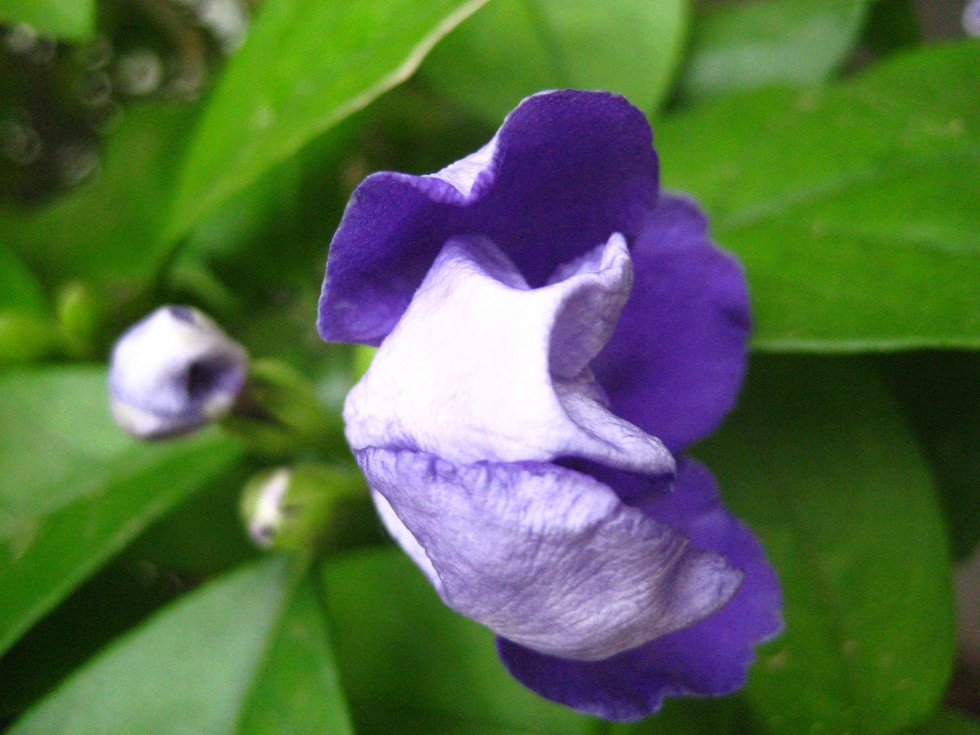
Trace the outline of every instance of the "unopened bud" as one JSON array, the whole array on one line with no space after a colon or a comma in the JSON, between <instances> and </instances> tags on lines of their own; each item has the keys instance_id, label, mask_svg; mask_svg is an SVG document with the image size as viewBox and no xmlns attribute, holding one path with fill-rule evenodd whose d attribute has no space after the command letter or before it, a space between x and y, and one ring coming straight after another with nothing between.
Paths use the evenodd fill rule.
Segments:
<instances>
[{"instance_id":1,"label":"unopened bud","mask_svg":"<svg viewBox=\"0 0 980 735\"><path fill-rule=\"evenodd\" d=\"M63 286L59 291L56 302L57 316L65 342L66 348L73 357L90 357L94 351L93 347L98 326L103 316L101 303L97 300L88 286L80 282L72 282Z\"/></svg>"},{"instance_id":2,"label":"unopened bud","mask_svg":"<svg viewBox=\"0 0 980 735\"><path fill-rule=\"evenodd\" d=\"M118 424L133 436L146 439L167 437L186 433L225 416L232 407L246 380L248 357L244 349L224 333L212 320L196 309L182 306L164 306L129 329L116 344L113 350L109 374L109 389L112 412Z\"/></svg>"},{"instance_id":3,"label":"unopened bud","mask_svg":"<svg viewBox=\"0 0 980 735\"><path fill-rule=\"evenodd\" d=\"M293 551L308 551L340 548L376 540L378 533L368 493L360 472L318 464L304 464L294 468L283 467L262 471L246 485L242 498L241 512L249 534L256 543L264 548Z\"/></svg>"}]
</instances>

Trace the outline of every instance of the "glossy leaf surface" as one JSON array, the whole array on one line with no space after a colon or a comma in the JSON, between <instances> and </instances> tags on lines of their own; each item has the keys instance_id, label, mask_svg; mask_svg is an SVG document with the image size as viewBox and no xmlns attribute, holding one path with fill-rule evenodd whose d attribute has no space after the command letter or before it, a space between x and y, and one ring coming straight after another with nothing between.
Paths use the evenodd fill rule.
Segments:
<instances>
[{"instance_id":1,"label":"glossy leaf surface","mask_svg":"<svg viewBox=\"0 0 980 735\"><path fill-rule=\"evenodd\" d=\"M240 451L233 441L214 433L165 445L138 445L113 424L108 413L103 370L67 367L33 372L13 372L0 376L0 414L4 428L0 433L0 471L5 479L0 491L0 649L4 649L102 563L155 520L237 460Z\"/></svg>"},{"instance_id":2,"label":"glossy leaf surface","mask_svg":"<svg viewBox=\"0 0 980 735\"><path fill-rule=\"evenodd\" d=\"M751 673L746 695L765 728L774 735L812 732L887 733L922 722L939 702L953 658L953 603L945 531L928 469L898 410L871 370L856 360L772 357L753 360L748 386L732 419L700 451L717 475L730 506L755 529L764 541L784 588L786 629L780 638L767 645Z\"/></svg>"},{"instance_id":3,"label":"glossy leaf surface","mask_svg":"<svg viewBox=\"0 0 980 735\"><path fill-rule=\"evenodd\" d=\"M601 3L567 2L560 0L495 0L442 41L422 69L423 76L447 97L470 108L496 126L522 98L543 90L561 88L604 89L626 95L635 105L651 111L663 100L673 79L684 44L688 12L687 0L607 0Z\"/></svg>"},{"instance_id":4,"label":"glossy leaf surface","mask_svg":"<svg viewBox=\"0 0 980 735\"><path fill-rule=\"evenodd\" d=\"M349 733L343 700L315 609L310 608L310 587L301 587L295 598L296 571L289 569L282 558L267 558L217 579L171 605L109 647L69 679L14 726L11 733L77 735L113 732L196 733L203 735L251 735L259 733L305 732L311 722L326 727L316 732Z\"/></svg>"},{"instance_id":5,"label":"glossy leaf surface","mask_svg":"<svg viewBox=\"0 0 980 735\"><path fill-rule=\"evenodd\" d=\"M980 115L976 92L980 78L980 43L964 42L905 54L839 86L802 92L768 91L724 99L654 125L666 186L694 194L712 216L712 231L719 242L742 258L748 273L756 321L755 348L770 350L839 351L895 349L930 346L980 347L980 210L974 205L980 177L975 158L980 147Z\"/></svg>"},{"instance_id":6,"label":"glossy leaf surface","mask_svg":"<svg viewBox=\"0 0 980 735\"><path fill-rule=\"evenodd\" d=\"M246 43L230 61L208 105L185 162L170 229L171 236L180 235L229 196L236 193L314 138L411 75L431 47L444 35L487 0L343 0L316 4L301 0L274 0L264 3L251 28Z\"/></svg>"}]
</instances>

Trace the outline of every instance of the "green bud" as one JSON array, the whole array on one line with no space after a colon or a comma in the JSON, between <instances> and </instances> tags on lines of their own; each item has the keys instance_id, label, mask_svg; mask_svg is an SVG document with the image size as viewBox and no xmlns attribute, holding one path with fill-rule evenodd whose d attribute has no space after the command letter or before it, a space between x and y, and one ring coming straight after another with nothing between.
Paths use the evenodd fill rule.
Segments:
<instances>
[{"instance_id":1,"label":"green bud","mask_svg":"<svg viewBox=\"0 0 980 735\"><path fill-rule=\"evenodd\" d=\"M56 324L50 319L25 310L17 309L0 310L0 365L15 363L31 362L51 356L60 352L62 347L59 331Z\"/></svg>"},{"instance_id":2,"label":"green bud","mask_svg":"<svg viewBox=\"0 0 980 735\"><path fill-rule=\"evenodd\" d=\"M241 503L241 513L249 534L256 543L263 548L297 552L330 551L378 540L378 528L365 484L358 471L317 464L303 464L295 468L281 467L259 472L244 488Z\"/></svg>"},{"instance_id":3,"label":"green bud","mask_svg":"<svg viewBox=\"0 0 980 735\"><path fill-rule=\"evenodd\" d=\"M72 356L81 358L93 356L95 350L94 344L96 334L103 315L101 306L89 288L81 282L72 282L63 286L59 291L56 302L56 312L67 349Z\"/></svg>"},{"instance_id":4,"label":"green bud","mask_svg":"<svg viewBox=\"0 0 980 735\"><path fill-rule=\"evenodd\" d=\"M266 359L255 361L250 370L247 383L232 412L224 421L225 428L245 439L258 452L273 455L286 455L305 450L324 452L338 456L346 456L348 452L343 433L343 423L340 415L327 411L321 403L313 387L306 378L286 363L275 360Z\"/></svg>"}]
</instances>

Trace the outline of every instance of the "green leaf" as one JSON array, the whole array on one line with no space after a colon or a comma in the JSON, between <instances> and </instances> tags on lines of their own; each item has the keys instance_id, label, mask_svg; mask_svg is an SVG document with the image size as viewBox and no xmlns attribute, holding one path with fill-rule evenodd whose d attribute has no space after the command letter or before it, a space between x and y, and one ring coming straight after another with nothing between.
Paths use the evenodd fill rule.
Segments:
<instances>
[{"instance_id":1,"label":"green leaf","mask_svg":"<svg viewBox=\"0 0 980 735\"><path fill-rule=\"evenodd\" d=\"M182 281L205 297L216 294L214 286L228 289L214 300L227 311L238 311L249 329L271 309L303 314L302 324L308 331L309 319L306 303L300 308L289 302L295 293L308 291L318 298L326 246L341 215L350 192L343 184L342 168L348 159L347 149L359 122L355 115L319 137L297 154L271 168L246 187L225 201L194 229L183 242L171 273L171 284ZM270 344L274 350L295 350L303 338L286 339L280 333ZM201 274L213 282L199 289ZM254 354L269 354L260 350Z\"/></svg>"},{"instance_id":2,"label":"green leaf","mask_svg":"<svg viewBox=\"0 0 980 735\"><path fill-rule=\"evenodd\" d=\"M661 710L645 720L631 724L613 724L601 735L759 735L759 731L752 721L742 697L730 696L719 698L696 698L666 699Z\"/></svg>"},{"instance_id":3,"label":"green leaf","mask_svg":"<svg viewBox=\"0 0 980 735\"><path fill-rule=\"evenodd\" d=\"M256 16L244 45L229 61L189 150L170 227L171 234L178 236L228 198L320 134L411 75L433 44L487 0L341 0L312 3L301 0L268 0Z\"/></svg>"},{"instance_id":4,"label":"green leaf","mask_svg":"<svg viewBox=\"0 0 980 735\"><path fill-rule=\"evenodd\" d=\"M13 249L49 283L75 280L112 281L117 290L134 290L144 286L154 276L172 249L161 237L162 224L169 209L173 186L175 158L179 158L196 108L184 105L128 106L117 128L108 140L100 174L93 183L43 208L30 212L0 209L0 241Z\"/></svg>"},{"instance_id":5,"label":"green leaf","mask_svg":"<svg viewBox=\"0 0 980 735\"><path fill-rule=\"evenodd\" d=\"M7 24L26 23L33 27L40 34L74 42L84 41L90 38L95 31L96 11L95 0L0 0L0 22Z\"/></svg>"},{"instance_id":6,"label":"green leaf","mask_svg":"<svg viewBox=\"0 0 980 735\"><path fill-rule=\"evenodd\" d=\"M323 613L317 601L315 582L308 580L296 592L278 628L277 634L252 687L247 702L243 703L242 715L234 732L238 735L282 735L286 733L328 733L332 735L352 735L353 731L331 647L324 625Z\"/></svg>"},{"instance_id":7,"label":"green leaf","mask_svg":"<svg viewBox=\"0 0 980 735\"><path fill-rule=\"evenodd\" d=\"M13 372L0 376L0 474L5 479L0 489L0 651L5 650L14 640L144 528L232 464L240 456L236 443L212 432L193 439L162 444L138 445L112 424L107 407L104 369L63 368L32 372Z\"/></svg>"},{"instance_id":8,"label":"green leaf","mask_svg":"<svg viewBox=\"0 0 980 735\"><path fill-rule=\"evenodd\" d=\"M958 560L967 557L980 542L980 452L980 383L975 379L980 373L980 352L923 352L878 356L875 364L902 407L924 455L928 460L945 509L954 555Z\"/></svg>"},{"instance_id":9,"label":"green leaf","mask_svg":"<svg viewBox=\"0 0 980 735\"><path fill-rule=\"evenodd\" d=\"M4 245L0 243L0 309L14 308L36 313L44 313L46 309L46 303L39 284L33 275L20 259L16 256Z\"/></svg>"},{"instance_id":10,"label":"green leaf","mask_svg":"<svg viewBox=\"0 0 980 735\"><path fill-rule=\"evenodd\" d=\"M926 49L898 57L845 84L803 92L769 91L733 97L663 121L655 130L666 186L695 194L711 215L715 239L741 257L747 269L756 319L755 348L770 350L874 350L934 346L980 347L980 306L975 285L980 282L980 214L974 195L980 188L980 168L976 167L980 113L976 92L980 78L980 43L972 41Z\"/></svg>"},{"instance_id":11,"label":"green leaf","mask_svg":"<svg viewBox=\"0 0 980 735\"><path fill-rule=\"evenodd\" d=\"M623 94L642 109L653 110L664 98L669 88L684 45L689 3L685 0L607 0L601 3L567 2L560 0L495 0L440 43L422 69L423 76L450 99L465 105L496 125L523 98L542 90L567 87L609 90Z\"/></svg>"},{"instance_id":12,"label":"green leaf","mask_svg":"<svg viewBox=\"0 0 980 735\"><path fill-rule=\"evenodd\" d=\"M401 552L389 546L333 559L325 566L323 581L329 616L335 634L337 658L349 692L358 734L363 735L398 733L458 733L488 735L534 735L585 735L591 732L592 720L535 696L510 677L497 658L492 633L446 608L423 576Z\"/></svg>"},{"instance_id":13,"label":"green leaf","mask_svg":"<svg viewBox=\"0 0 980 735\"><path fill-rule=\"evenodd\" d=\"M139 623L161 606L171 602L192 578L180 575L178 571L160 566L144 557L137 563L113 559L71 593L0 657L0 678L6 685L0 689L0 720L8 724L23 713L112 640Z\"/></svg>"},{"instance_id":14,"label":"green leaf","mask_svg":"<svg viewBox=\"0 0 980 735\"><path fill-rule=\"evenodd\" d=\"M359 733L385 732L383 733L396 732L400 735L432 735L436 734L467 735L535 735L541 731L533 731L521 728L500 727L496 726L457 720L449 718L411 715L408 719L397 718L398 730L358 730Z\"/></svg>"},{"instance_id":15,"label":"green leaf","mask_svg":"<svg viewBox=\"0 0 980 735\"><path fill-rule=\"evenodd\" d=\"M0 241L0 368L12 364L33 362L58 353L63 347L63 337L51 316L39 282L19 258Z\"/></svg>"},{"instance_id":16,"label":"green leaf","mask_svg":"<svg viewBox=\"0 0 980 735\"><path fill-rule=\"evenodd\" d=\"M869 4L869 0L764 0L755 2L718 6L700 15L693 25L691 46L686 67L680 83L680 93L688 98L751 89L774 84L802 85L826 79L836 71L852 51L859 37Z\"/></svg>"},{"instance_id":17,"label":"green leaf","mask_svg":"<svg viewBox=\"0 0 980 735\"><path fill-rule=\"evenodd\" d=\"M863 43L875 55L884 56L902 48L910 48L922 42L922 35L914 0L878 0L872 4L865 28Z\"/></svg>"},{"instance_id":18,"label":"green leaf","mask_svg":"<svg viewBox=\"0 0 980 735\"><path fill-rule=\"evenodd\" d=\"M759 533L779 574L785 598L785 633L763 649L744 694L772 735L845 731L857 735L888 733L923 721L941 699L954 655L953 600L944 528L928 471L901 415L871 370L858 360L770 357L755 359L738 409L723 429L701 451L717 475L731 508Z\"/></svg>"},{"instance_id":19,"label":"green leaf","mask_svg":"<svg viewBox=\"0 0 980 735\"><path fill-rule=\"evenodd\" d=\"M217 575L253 559L262 553L249 537L237 510L243 489L250 478L258 469L267 466L262 460L250 456L217 477L203 490L195 494L143 533L119 555L115 561L137 568L148 561L160 569L169 570L194 578L202 578Z\"/></svg>"},{"instance_id":20,"label":"green leaf","mask_svg":"<svg viewBox=\"0 0 980 735\"><path fill-rule=\"evenodd\" d=\"M101 735L105 733L193 733L197 735L322 732L340 735L351 732L328 645L309 584L304 584L293 596L297 574L280 559L273 556L218 579L178 601L106 649L19 721L9 732L16 734Z\"/></svg>"},{"instance_id":21,"label":"green leaf","mask_svg":"<svg viewBox=\"0 0 980 735\"><path fill-rule=\"evenodd\" d=\"M949 709L942 709L923 726L910 730L908 735L980 735L980 719Z\"/></svg>"}]
</instances>

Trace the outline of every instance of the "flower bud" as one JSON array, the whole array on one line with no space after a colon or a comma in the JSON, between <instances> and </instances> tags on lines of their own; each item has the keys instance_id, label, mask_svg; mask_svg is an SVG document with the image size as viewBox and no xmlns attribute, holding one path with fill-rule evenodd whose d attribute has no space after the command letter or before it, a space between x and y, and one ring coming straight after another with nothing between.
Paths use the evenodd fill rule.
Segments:
<instances>
[{"instance_id":1,"label":"flower bud","mask_svg":"<svg viewBox=\"0 0 980 735\"><path fill-rule=\"evenodd\" d=\"M71 356L79 358L90 357L93 353L97 331L104 314L103 305L93 292L90 286L76 280L61 287L56 300L56 313L67 350Z\"/></svg>"},{"instance_id":2,"label":"flower bud","mask_svg":"<svg viewBox=\"0 0 980 735\"><path fill-rule=\"evenodd\" d=\"M244 349L224 333L212 320L196 309L180 306L163 306L129 329L113 348L109 374L109 389L112 412L118 424L131 435L144 439L162 438L186 433L223 417L232 407L246 380L248 357Z\"/></svg>"},{"instance_id":3,"label":"flower bud","mask_svg":"<svg viewBox=\"0 0 980 735\"><path fill-rule=\"evenodd\" d=\"M242 518L252 539L262 548L293 551L305 551L343 548L379 538L367 489L359 473L339 468L309 463L292 468L280 467L259 472L245 487L241 503Z\"/></svg>"}]
</instances>

